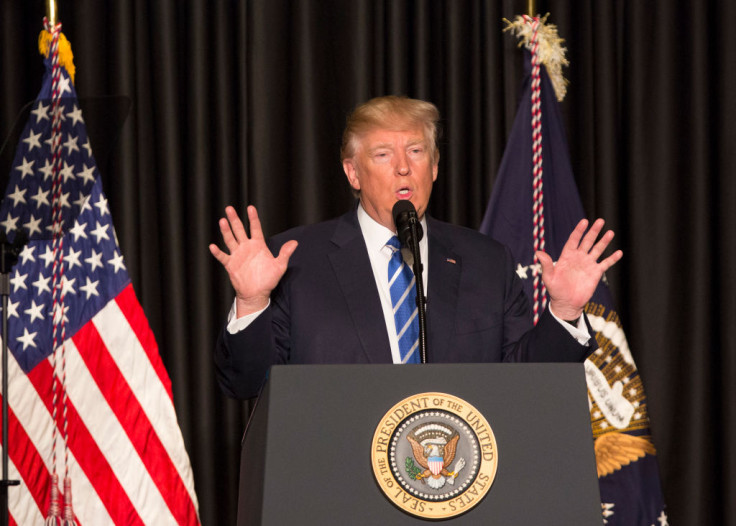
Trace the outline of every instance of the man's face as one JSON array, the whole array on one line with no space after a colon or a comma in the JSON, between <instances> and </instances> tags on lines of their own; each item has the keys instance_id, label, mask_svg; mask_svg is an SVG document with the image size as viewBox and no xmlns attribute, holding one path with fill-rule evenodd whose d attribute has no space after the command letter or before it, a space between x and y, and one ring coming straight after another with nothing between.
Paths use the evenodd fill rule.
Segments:
<instances>
[{"instance_id":1,"label":"man's face","mask_svg":"<svg viewBox=\"0 0 736 526\"><path fill-rule=\"evenodd\" d=\"M392 207L399 199L409 199L416 208L419 218L423 218L430 196L433 183L437 179L438 162L432 162L432 145L424 136L423 128L417 127L399 131L382 129L377 129L367 133L361 139L353 157L343 160L343 167L349 182L353 188L360 191L361 204L370 217L391 230L396 231L392 215Z\"/></svg>"}]
</instances>

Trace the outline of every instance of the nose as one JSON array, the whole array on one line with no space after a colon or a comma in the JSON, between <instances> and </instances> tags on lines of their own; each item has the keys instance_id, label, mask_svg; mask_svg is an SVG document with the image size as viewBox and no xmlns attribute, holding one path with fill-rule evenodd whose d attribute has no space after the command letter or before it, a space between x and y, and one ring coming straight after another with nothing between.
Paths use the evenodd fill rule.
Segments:
<instances>
[{"instance_id":1,"label":"nose","mask_svg":"<svg viewBox=\"0 0 736 526\"><path fill-rule=\"evenodd\" d=\"M396 157L396 170L399 175L405 176L410 173L410 168L407 156L405 152L400 152Z\"/></svg>"}]
</instances>

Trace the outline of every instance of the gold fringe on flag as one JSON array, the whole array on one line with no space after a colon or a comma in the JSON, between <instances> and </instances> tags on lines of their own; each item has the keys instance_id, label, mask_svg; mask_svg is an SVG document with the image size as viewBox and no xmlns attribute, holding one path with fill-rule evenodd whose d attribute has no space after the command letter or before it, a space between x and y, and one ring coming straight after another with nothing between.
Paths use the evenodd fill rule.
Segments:
<instances>
[{"instance_id":1,"label":"gold fringe on flag","mask_svg":"<svg viewBox=\"0 0 736 526\"><path fill-rule=\"evenodd\" d=\"M561 45L565 40L559 37L556 25L550 24L546 26L546 21L549 16L549 13L539 18L539 25L537 32L538 51L541 62L545 67L550 78L558 101L562 101L566 94L568 81L564 77L562 73L562 67L570 64L565 56L566 48ZM519 46L529 46L532 38L533 30L532 26L525 20L523 16L519 15L512 21L503 19L507 26L503 31L509 31L516 37L521 39Z\"/></svg>"},{"instance_id":2,"label":"gold fringe on flag","mask_svg":"<svg viewBox=\"0 0 736 526\"><path fill-rule=\"evenodd\" d=\"M73 61L73 55L70 43L62 32L59 37L59 64L65 68L71 79L72 83L74 83L75 77L75 67ZM39 53L44 56L48 57L52 36L48 31L42 30L39 35L38 43L39 45Z\"/></svg>"}]
</instances>

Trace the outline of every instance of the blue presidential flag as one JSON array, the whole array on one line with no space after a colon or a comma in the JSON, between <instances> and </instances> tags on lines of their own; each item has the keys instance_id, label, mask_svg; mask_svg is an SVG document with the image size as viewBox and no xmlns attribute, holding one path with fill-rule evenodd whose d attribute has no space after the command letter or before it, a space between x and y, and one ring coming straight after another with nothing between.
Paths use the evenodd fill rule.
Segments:
<instances>
[{"instance_id":1,"label":"blue presidential flag","mask_svg":"<svg viewBox=\"0 0 736 526\"><path fill-rule=\"evenodd\" d=\"M534 303L534 278L540 269L534 260L535 231L544 233L544 250L556 261L572 229L585 215L573 175L559 105L545 67L540 67L535 80L532 54L526 49L524 90L483 222L480 230L509 247L516 261L518 274L530 299ZM642 383L610 292L604 278L585 310L599 347L585 363L591 420L601 497L604 524L623 526L665 526L667 521L659 477L656 451L650 435L646 399ZM539 297L539 305L543 308L543 299Z\"/></svg>"}]
</instances>

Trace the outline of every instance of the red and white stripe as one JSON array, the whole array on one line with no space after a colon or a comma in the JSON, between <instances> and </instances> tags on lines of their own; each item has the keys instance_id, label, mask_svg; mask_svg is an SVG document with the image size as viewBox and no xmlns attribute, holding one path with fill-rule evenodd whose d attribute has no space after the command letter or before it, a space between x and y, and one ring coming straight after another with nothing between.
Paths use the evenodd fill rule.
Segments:
<instances>
[{"instance_id":1,"label":"red and white stripe","mask_svg":"<svg viewBox=\"0 0 736 526\"><path fill-rule=\"evenodd\" d=\"M161 361L155 341L131 285L66 342L69 475L74 482L73 495L74 512L78 525L117 524L199 524L198 507L191 470L174 410L170 381ZM9 508L12 521L17 524L41 524L48 508L48 488L51 475L49 460L52 447L52 371L50 360L43 361L28 374L24 374L11 354L9 358L9 452L12 479L21 480L21 486L9 487ZM57 442L57 459L64 454L62 442Z\"/></svg>"},{"instance_id":2,"label":"red and white stripe","mask_svg":"<svg viewBox=\"0 0 736 526\"><path fill-rule=\"evenodd\" d=\"M539 53L538 30L540 23L540 18L524 15L524 21L532 27L532 35L530 46L532 70L531 75L531 112L533 159L533 244L534 252L545 249L544 208L543 197L543 180L542 127L540 58ZM535 264L533 268L533 313L535 326L546 305L547 299L546 288L541 280L541 269ZM539 262L535 256L535 263Z\"/></svg>"},{"instance_id":3,"label":"red and white stripe","mask_svg":"<svg viewBox=\"0 0 736 526\"><path fill-rule=\"evenodd\" d=\"M428 461L428 466L432 474L436 476L440 474L444 466L444 461L441 457L437 460L430 458Z\"/></svg>"}]
</instances>

